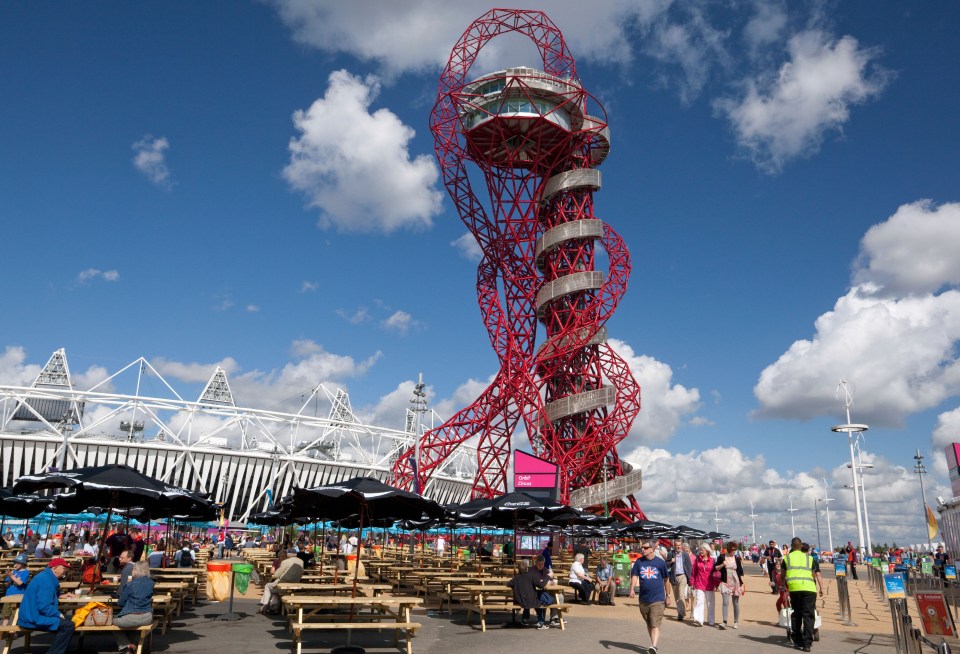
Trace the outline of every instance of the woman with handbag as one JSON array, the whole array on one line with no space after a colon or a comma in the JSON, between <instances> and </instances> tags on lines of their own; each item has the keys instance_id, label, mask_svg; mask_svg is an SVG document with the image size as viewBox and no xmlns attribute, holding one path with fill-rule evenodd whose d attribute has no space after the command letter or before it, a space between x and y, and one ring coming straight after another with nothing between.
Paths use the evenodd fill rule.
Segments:
<instances>
[{"instance_id":1,"label":"woman with handbag","mask_svg":"<svg viewBox=\"0 0 960 654\"><path fill-rule=\"evenodd\" d=\"M133 564L133 568L130 581L125 584L120 593L117 605L120 609L120 613L112 619L114 625L122 629L115 634L120 654L132 654L136 651L135 636L136 632L121 630L148 625L153 619L152 599L154 591L154 582L151 578L149 564L144 559Z\"/></svg>"},{"instance_id":2,"label":"woman with handbag","mask_svg":"<svg viewBox=\"0 0 960 654\"><path fill-rule=\"evenodd\" d=\"M728 612L731 601L733 605L733 628L738 630L740 611L739 602L740 596L746 591L743 581L743 571L741 558L738 554L739 545L731 540L726 547L726 551L718 556L714 567L721 572L720 589L723 603L722 608L723 622L718 624L719 629L725 629L728 624Z\"/></svg>"},{"instance_id":3,"label":"woman with handbag","mask_svg":"<svg viewBox=\"0 0 960 654\"><path fill-rule=\"evenodd\" d=\"M690 585L694 593L693 619L696 624L703 627L705 620L709 626L714 626L715 606L715 591L719 582L719 570L714 574L714 562L710 546L705 543L700 546L697 556L693 560L691 568Z\"/></svg>"}]
</instances>

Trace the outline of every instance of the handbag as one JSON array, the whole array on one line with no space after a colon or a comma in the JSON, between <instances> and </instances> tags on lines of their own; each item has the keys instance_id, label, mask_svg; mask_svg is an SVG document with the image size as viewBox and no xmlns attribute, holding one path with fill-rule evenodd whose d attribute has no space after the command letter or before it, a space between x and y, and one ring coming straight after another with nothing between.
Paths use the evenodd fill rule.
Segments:
<instances>
[{"instance_id":1,"label":"handbag","mask_svg":"<svg viewBox=\"0 0 960 654\"><path fill-rule=\"evenodd\" d=\"M100 606L92 608L84 620L84 626L107 626L112 625L113 609L109 606L104 606L101 604Z\"/></svg>"}]
</instances>

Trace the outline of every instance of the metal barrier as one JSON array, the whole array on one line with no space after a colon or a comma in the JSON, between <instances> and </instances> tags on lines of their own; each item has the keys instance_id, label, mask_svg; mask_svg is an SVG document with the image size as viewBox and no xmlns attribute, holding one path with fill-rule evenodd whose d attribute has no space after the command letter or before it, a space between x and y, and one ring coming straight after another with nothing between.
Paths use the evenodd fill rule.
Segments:
<instances>
[{"instance_id":1,"label":"metal barrier","mask_svg":"<svg viewBox=\"0 0 960 654\"><path fill-rule=\"evenodd\" d=\"M889 603L893 622L893 628L897 654L925 654L922 645L930 646L936 654L950 654L951 650L947 642L936 643L923 636L920 630L913 627L908 611L906 599L890 599Z\"/></svg>"},{"instance_id":2,"label":"metal barrier","mask_svg":"<svg viewBox=\"0 0 960 654\"><path fill-rule=\"evenodd\" d=\"M852 620L852 613L850 601L849 588L847 580L843 575L836 578L838 599L840 610L839 617L842 623L847 626L857 626Z\"/></svg>"}]
</instances>

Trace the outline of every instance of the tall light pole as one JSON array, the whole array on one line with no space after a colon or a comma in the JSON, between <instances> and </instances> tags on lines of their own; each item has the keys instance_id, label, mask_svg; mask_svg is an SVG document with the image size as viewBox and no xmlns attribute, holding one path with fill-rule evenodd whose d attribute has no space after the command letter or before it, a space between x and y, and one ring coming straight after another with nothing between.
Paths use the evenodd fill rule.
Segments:
<instances>
[{"instance_id":1,"label":"tall light pole","mask_svg":"<svg viewBox=\"0 0 960 654\"><path fill-rule=\"evenodd\" d=\"M410 401L412 406L411 411L415 414L414 437L414 491L418 494L422 494L420 467L420 447L422 415L427 409L427 403L425 390L425 386L422 380L422 373L419 373L418 382L415 386L413 393L413 397Z\"/></svg>"},{"instance_id":2,"label":"tall light pole","mask_svg":"<svg viewBox=\"0 0 960 654\"><path fill-rule=\"evenodd\" d=\"M918 475L920 482L922 501L922 508L924 519L924 528L928 536L928 551L932 551L932 543L929 534L929 530L927 522L927 507L925 499L925 494L923 484L923 475L927 473L923 461L924 457L918 448L914 457L913 457L916 461L914 468L914 472Z\"/></svg>"},{"instance_id":3,"label":"tall light pole","mask_svg":"<svg viewBox=\"0 0 960 654\"><path fill-rule=\"evenodd\" d=\"M834 498L828 498L828 485L826 479L822 478L825 496L817 500L824 502L826 509L828 536L829 545L832 553L834 550L834 543L832 537L831 521L830 519L829 502L834 501Z\"/></svg>"},{"instance_id":4,"label":"tall light pole","mask_svg":"<svg viewBox=\"0 0 960 654\"><path fill-rule=\"evenodd\" d=\"M859 487L863 506L864 525L867 548L867 553L872 557L872 541L869 524L869 518L867 500L865 492L865 479L862 470L874 468L874 464L866 463L862 463L862 452L859 440L857 441L857 466L860 483ZM848 463L847 467L851 467Z\"/></svg>"},{"instance_id":5,"label":"tall light pole","mask_svg":"<svg viewBox=\"0 0 960 654\"><path fill-rule=\"evenodd\" d=\"M853 394L849 388L847 381L841 380L837 389L838 397L841 390L843 391L845 411L847 420L846 424L834 426L831 430L838 433L846 433L848 436L851 462L852 482L855 498L858 538L858 544L862 555L866 552L864 536L863 521L861 510L859 485L857 477L856 461L854 455L854 434L859 434L868 430L868 425L851 423L850 414L850 408L853 402Z\"/></svg>"},{"instance_id":6,"label":"tall light pole","mask_svg":"<svg viewBox=\"0 0 960 654\"><path fill-rule=\"evenodd\" d=\"M715 505L715 520L716 530L715 528L716 533L720 533L719 530L719 525L721 520L719 517L719 509L718 505Z\"/></svg>"},{"instance_id":7,"label":"tall light pole","mask_svg":"<svg viewBox=\"0 0 960 654\"><path fill-rule=\"evenodd\" d=\"M752 522L752 544L756 544L757 542L755 520L758 514L755 514L753 502L750 502L751 512L749 516Z\"/></svg>"},{"instance_id":8,"label":"tall light pole","mask_svg":"<svg viewBox=\"0 0 960 654\"><path fill-rule=\"evenodd\" d=\"M818 542L817 544L818 550L822 552L822 545L819 521L818 498L814 498L814 508L816 521L817 537Z\"/></svg>"},{"instance_id":9,"label":"tall light pole","mask_svg":"<svg viewBox=\"0 0 960 654\"><path fill-rule=\"evenodd\" d=\"M791 526L792 533L792 537L796 537L795 525L794 520L794 513L800 509L798 509L793 507L793 493L789 494L790 508L786 511L790 512Z\"/></svg>"}]
</instances>

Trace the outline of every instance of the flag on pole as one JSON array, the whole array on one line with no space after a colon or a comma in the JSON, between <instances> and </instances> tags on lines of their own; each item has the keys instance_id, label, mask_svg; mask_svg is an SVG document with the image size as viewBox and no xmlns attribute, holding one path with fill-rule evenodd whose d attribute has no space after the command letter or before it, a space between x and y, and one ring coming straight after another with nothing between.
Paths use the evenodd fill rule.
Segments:
<instances>
[{"instance_id":1,"label":"flag on pole","mask_svg":"<svg viewBox=\"0 0 960 654\"><path fill-rule=\"evenodd\" d=\"M930 507L925 505L928 531L928 538L931 539L935 537L939 530L937 521L934 513Z\"/></svg>"}]
</instances>

